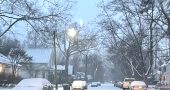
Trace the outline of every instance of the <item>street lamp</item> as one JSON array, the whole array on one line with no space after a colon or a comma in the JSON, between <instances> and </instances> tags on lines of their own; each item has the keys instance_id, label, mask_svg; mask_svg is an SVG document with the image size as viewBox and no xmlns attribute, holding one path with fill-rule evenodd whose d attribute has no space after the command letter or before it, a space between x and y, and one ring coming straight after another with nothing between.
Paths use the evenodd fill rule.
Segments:
<instances>
[{"instance_id":1,"label":"street lamp","mask_svg":"<svg viewBox=\"0 0 170 90\"><path fill-rule=\"evenodd\" d=\"M73 28L71 28L66 31L68 32L66 32L69 38L69 39L74 41L75 37L77 33L77 31ZM65 66L65 70L66 74L65 72L66 78L67 80L68 78L68 72L69 60L69 56L71 55L66 54L66 61ZM69 40L69 45L71 43Z\"/></svg>"},{"instance_id":2,"label":"street lamp","mask_svg":"<svg viewBox=\"0 0 170 90\"><path fill-rule=\"evenodd\" d=\"M74 28L70 28L70 30L69 28L67 33L69 37L70 36L72 38L74 38L75 37L77 33L75 29Z\"/></svg>"},{"instance_id":3,"label":"street lamp","mask_svg":"<svg viewBox=\"0 0 170 90\"><path fill-rule=\"evenodd\" d=\"M75 36L76 36L77 32L74 28L70 28L70 30L69 28L67 32L68 36L70 36L73 40ZM85 68L85 81L87 81L87 65L88 53L84 56L86 57ZM78 41L77 43L78 46ZM76 39L78 40L78 38Z\"/></svg>"}]
</instances>

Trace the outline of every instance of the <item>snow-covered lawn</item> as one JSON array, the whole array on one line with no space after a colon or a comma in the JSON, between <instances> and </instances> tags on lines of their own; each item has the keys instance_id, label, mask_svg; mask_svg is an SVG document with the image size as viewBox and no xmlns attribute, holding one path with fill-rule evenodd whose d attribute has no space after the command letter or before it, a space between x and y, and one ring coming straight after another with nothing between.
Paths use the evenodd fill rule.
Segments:
<instances>
[{"instance_id":1,"label":"snow-covered lawn","mask_svg":"<svg viewBox=\"0 0 170 90\"><path fill-rule=\"evenodd\" d=\"M11 88L8 88L0 87L0 90L11 90Z\"/></svg>"}]
</instances>

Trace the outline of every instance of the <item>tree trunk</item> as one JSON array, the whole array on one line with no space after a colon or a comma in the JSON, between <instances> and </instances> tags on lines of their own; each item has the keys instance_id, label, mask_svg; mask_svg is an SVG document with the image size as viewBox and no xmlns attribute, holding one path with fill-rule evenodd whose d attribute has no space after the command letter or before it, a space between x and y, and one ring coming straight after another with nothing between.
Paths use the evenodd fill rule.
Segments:
<instances>
[{"instance_id":1,"label":"tree trunk","mask_svg":"<svg viewBox=\"0 0 170 90\"><path fill-rule=\"evenodd\" d=\"M148 85L147 82L148 84L147 79L147 75L144 74L143 77L143 79L146 84L147 85Z\"/></svg>"},{"instance_id":2,"label":"tree trunk","mask_svg":"<svg viewBox=\"0 0 170 90\"><path fill-rule=\"evenodd\" d=\"M149 68L146 73L145 76L146 74L146 76L150 74L150 73L153 68L153 63L154 59L153 54L153 46L154 48L153 43L153 28L154 18L153 14L154 16L153 12L154 10L154 6L152 3L152 12L151 16L152 14L151 19L149 30L150 28L150 32L149 43L150 41L149 46L149 60L150 58L149 64Z\"/></svg>"},{"instance_id":3,"label":"tree trunk","mask_svg":"<svg viewBox=\"0 0 170 90\"><path fill-rule=\"evenodd\" d=\"M15 75L16 69L15 65L12 65L12 72L11 83L13 83L14 85L15 81Z\"/></svg>"},{"instance_id":4,"label":"tree trunk","mask_svg":"<svg viewBox=\"0 0 170 90\"><path fill-rule=\"evenodd\" d=\"M65 76L66 82L67 84L69 79L68 76L68 70L69 66L68 68L69 64L69 55L66 56L66 57L65 70Z\"/></svg>"}]
</instances>

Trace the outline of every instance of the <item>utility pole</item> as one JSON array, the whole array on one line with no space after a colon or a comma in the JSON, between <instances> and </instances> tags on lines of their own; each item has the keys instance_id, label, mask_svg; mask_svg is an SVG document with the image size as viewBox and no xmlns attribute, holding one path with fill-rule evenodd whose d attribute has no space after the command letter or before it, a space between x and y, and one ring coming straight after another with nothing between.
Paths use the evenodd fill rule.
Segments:
<instances>
[{"instance_id":1,"label":"utility pole","mask_svg":"<svg viewBox=\"0 0 170 90\"><path fill-rule=\"evenodd\" d=\"M55 68L54 75L55 73L54 78L54 79L56 87L56 90L58 88L57 77L57 67L56 54L56 40L55 42L56 36L56 31L53 31L53 41L54 53L54 62Z\"/></svg>"},{"instance_id":2,"label":"utility pole","mask_svg":"<svg viewBox=\"0 0 170 90\"><path fill-rule=\"evenodd\" d=\"M88 56L86 54L85 65L85 80L87 83L87 62Z\"/></svg>"}]
</instances>

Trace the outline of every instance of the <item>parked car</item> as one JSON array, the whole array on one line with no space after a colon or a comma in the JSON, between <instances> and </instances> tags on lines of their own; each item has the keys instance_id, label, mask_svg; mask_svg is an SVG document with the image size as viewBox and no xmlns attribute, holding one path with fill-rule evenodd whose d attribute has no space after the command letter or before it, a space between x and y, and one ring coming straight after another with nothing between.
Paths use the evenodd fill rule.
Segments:
<instances>
[{"instance_id":1,"label":"parked car","mask_svg":"<svg viewBox=\"0 0 170 90\"><path fill-rule=\"evenodd\" d=\"M114 84L115 87L119 87L122 88L123 83L120 81L115 81Z\"/></svg>"},{"instance_id":2,"label":"parked car","mask_svg":"<svg viewBox=\"0 0 170 90\"><path fill-rule=\"evenodd\" d=\"M97 87L98 85L98 83L96 82L92 82L91 85L91 87Z\"/></svg>"},{"instance_id":3,"label":"parked car","mask_svg":"<svg viewBox=\"0 0 170 90\"><path fill-rule=\"evenodd\" d=\"M53 86L47 79L39 78L31 78L27 79L24 79L19 82L12 90L53 90Z\"/></svg>"},{"instance_id":4,"label":"parked car","mask_svg":"<svg viewBox=\"0 0 170 90\"><path fill-rule=\"evenodd\" d=\"M122 88L124 89L122 90L129 89L130 85L132 81L135 81L135 78L125 78L123 82Z\"/></svg>"},{"instance_id":5,"label":"parked car","mask_svg":"<svg viewBox=\"0 0 170 90\"><path fill-rule=\"evenodd\" d=\"M147 84L146 86L145 82L141 81L133 81L130 86L130 90L147 90Z\"/></svg>"},{"instance_id":6,"label":"parked car","mask_svg":"<svg viewBox=\"0 0 170 90\"><path fill-rule=\"evenodd\" d=\"M118 87L118 82L120 81L114 81L114 86L117 87Z\"/></svg>"},{"instance_id":7,"label":"parked car","mask_svg":"<svg viewBox=\"0 0 170 90\"><path fill-rule=\"evenodd\" d=\"M86 82L81 80L76 80L74 81L73 81L72 85L72 89L74 90L75 89L79 89L84 90L86 87Z\"/></svg>"},{"instance_id":8,"label":"parked car","mask_svg":"<svg viewBox=\"0 0 170 90\"><path fill-rule=\"evenodd\" d=\"M86 81L82 81L83 83L84 89L87 89L87 82Z\"/></svg>"},{"instance_id":9,"label":"parked car","mask_svg":"<svg viewBox=\"0 0 170 90\"><path fill-rule=\"evenodd\" d=\"M56 90L64 90L64 88L62 84L58 84L58 89Z\"/></svg>"},{"instance_id":10,"label":"parked car","mask_svg":"<svg viewBox=\"0 0 170 90\"><path fill-rule=\"evenodd\" d=\"M97 85L100 86L101 86L101 82L97 82Z\"/></svg>"},{"instance_id":11,"label":"parked car","mask_svg":"<svg viewBox=\"0 0 170 90\"><path fill-rule=\"evenodd\" d=\"M117 87L122 88L123 87L123 83L120 81L118 82L117 83Z\"/></svg>"}]
</instances>

